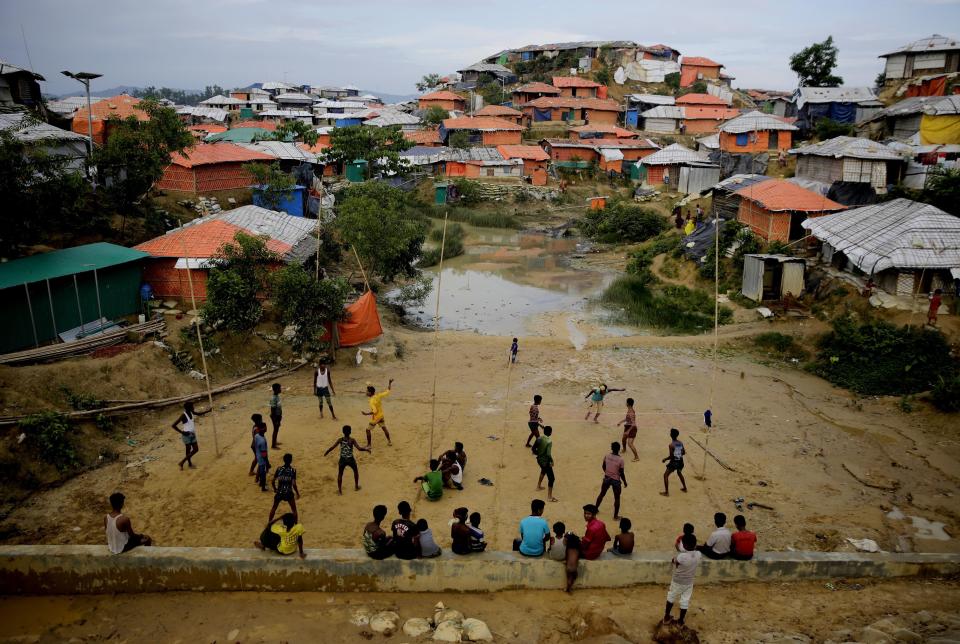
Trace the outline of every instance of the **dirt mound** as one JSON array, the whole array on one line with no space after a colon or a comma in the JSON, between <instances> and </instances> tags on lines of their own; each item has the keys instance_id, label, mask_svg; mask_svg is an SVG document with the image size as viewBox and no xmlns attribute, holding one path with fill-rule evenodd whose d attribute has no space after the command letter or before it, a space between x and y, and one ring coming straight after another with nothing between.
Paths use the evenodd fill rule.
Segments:
<instances>
[{"instance_id":1,"label":"dirt mound","mask_svg":"<svg viewBox=\"0 0 960 644\"><path fill-rule=\"evenodd\" d=\"M657 624L653 631L652 637L653 641L665 644L699 644L700 640L697 631L676 622L671 621L669 622L661 622Z\"/></svg>"}]
</instances>

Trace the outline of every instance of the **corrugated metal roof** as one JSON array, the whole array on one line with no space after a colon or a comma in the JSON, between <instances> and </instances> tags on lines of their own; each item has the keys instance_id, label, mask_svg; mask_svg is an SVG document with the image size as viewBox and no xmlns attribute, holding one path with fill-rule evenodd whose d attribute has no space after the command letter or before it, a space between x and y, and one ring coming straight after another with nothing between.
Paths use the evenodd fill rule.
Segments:
<instances>
[{"instance_id":1,"label":"corrugated metal roof","mask_svg":"<svg viewBox=\"0 0 960 644\"><path fill-rule=\"evenodd\" d=\"M133 116L139 120L149 120L149 115L143 110L138 107L142 100L125 94L121 94L106 98L91 105L92 117L93 121L105 120L112 117L123 118ZM86 105L84 105L74 114L74 122L88 120Z\"/></svg>"},{"instance_id":2,"label":"corrugated metal roof","mask_svg":"<svg viewBox=\"0 0 960 644\"><path fill-rule=\"evenodd\" d=\"M770 176L757 174L734 174L714 185L713 188L719 190L724 190L730 192L735 192L743 188L771 179Z\"/></svg>"},{"instance_id":3,"label":"corrugated metal roof","mask_svg":"<svg viewBox=\"0 0 960 644\"><path fill-rule=\"evenodd\" d=\"M719 130L726 133L737 134L756 131L767 130L795 131L799 128L785 122L778 117L756 111L752 111L729 120L720 126Z\"/></svg>"},{"instance_id":4,"label":"corrugated metal roof","mask_svg":"<svg viewBox=\"0 0 960 644\"><path fill-rule=\"evenodd\" d=\"M295 142L273 141L259 141L254 143L235 143L238 145L249 150L266 154L278 159L300 161L311 163L316 163L320 162L315 154L307 150L300 147Z\"/></svg>"},{"instance_id":5,"label":"corrugated metal roof","mask_svg":"<svg viewBox=\"0 0 960 644\"><path fill-rule=\"evenodd\" d=\"M281 93L274 97L274 101L278 102L308 102L312 103L317 100L317 97L299 92L289 92L285 93Z\"/></svg>"},{"instance_id":6,"label":"corrugated metal roof","mask_svg":"<svg viewBox=\"0 0 960 644\"><path fill-rule=\"evenodd\" d=\"M21 72L27 73L33 76L37 80L47 80L41 75L32 71L12 64L0 58L0 75L6 75Z\"/></svg>"},{"instance_id":7,"label":"corrugated metal roof","mask_svg":"<svg viewBox=\"0 0 960 644\"><path fill-rule=\"evenodd\" d=\"M31 283L105 268L145 258L147 253L104 242L99 242L36 255L7 262L0 263L0 290Z\"/></svg>"},{"instance_id":8,"label":"corrugated metal roof","mask_svg":"<svg viewBox=\"0 0 960 644\"><path fill-rule=\"evenodd\" d=\"M832 215L808 219L801 224L813 235L842 252L859 268L870 275L891 268L960 268L960 219L933 206L901 198L878 204L853 209Z\"/></svg>"},{"instance_id":9,"label":"corrugated metal roof","mask_svg":"<svg viewBox=\"0 0 960 644\"><path fill-rule=\"evenodd\" d=\"M167 257L201 259L214 257L222 246L233 242L238 232L251 233L241 227L215 219L203 218L205 221L196 220L183 227L172 230L163 235L139 244L134 248L155 257ZM282 255L290 250L290 245L275 240L271 240L266 243L267 248L275 253Z\"/></svg>"},{"instance_id":10,"label":"corrugated metal roof","mask_svg":"<svg viewBox=\"0 0 960 644\"><path fill-rule=\"evenodd\" d=\"M642 159L641 163L645 165L668 165L692 163L700 164L708 161L707 156L700 152L691 150L677 143L674 143Z\"/></svg>"},{"instance_id":11,"label":"corrugated metal roof","mask_svg":"<svg viewBox=\"0 0 960 644\"><path fill-rule=\"evenodd\" d=\"M502 65L494 63L479 62L457 71L462 74L465 71L488 72L496 74L514 76L514 72L508 68Z\"/></svg>"},{"instance_id":12,"label":"corrugated metal roof","mask_svg":"<svg viewBox=\"0 0 960 644\"><path fill-rule=\"evenodd\" d=\"M666 96L654 94L628 94L628 99L632 102L642 103L656 105L675 105L676 99L672 96Z\"/></svg>"},{"instance_id":13,"label":"corrugated metal roof","mask_svg":"<svg viewBox=\"0 0 960 644\"><path fill-rule=\"evenodd\" d=\"M47 102L47 108L52 111L61 116L68 117L82 107L86 107L86 96L73 96ZM104 98L98 97L91 97L91 104L101 101Z\"/></svg>"},{"instance_id":14,"label":"corrugated metal roof","mask_svg":"<svg viewBox=\"0 0 960 644\"><path fill-rule=\"evenodd\" d=\"M703 137L695 139L697 143L702 146L711 149L719 149L719 134L714 134Z\"/></svg>"},{"instance_id":15,"label":"corrugated metal roof","mask_svg":"<svg viewBox=\"0 0 960 644\"><path fill-rule=\"evenodd\" d=\"M176 108L177 114L186 115L190 115L202 118L206 118L220 122L225 122L228 116L228 111L219 108L192 106L180 106Z\"/></svg>"},{"instance_id":16,"label":"corrugated metal roof","mask_svg":"<svg viewBox=\"0 0 960 644\"><path fill-rule=\"evenodd\" d=\"M275 90L296 89L295 86L285 82L265 82L261 84L261 88L268 91Z\"/></svg>"},{"instance_id":17,"label":"corrugated metal roof","mask_svg":"<svg viewBox=\"0 0 960 644\"><path fill-rule=\"evenodd\" d=\"M803 155L810 155L839 158L847 157L860 159L897 161L903 158L901 154L881 143L875 142L868 139L843 136L839 136L834 138L789 150L790 154Z\"/></svg>"},{"instance_id":18,"label":"corrugated metal roof","mask_svg":"<svg viewBox=\"0 0 960 644\"><path fill-rule=\"evenodd\" d=\"M945 115L960 114L960 96L931 96L911 97L900 101L879 111L867 120L871 121L889 117L907 116L920 113L932 115Z\"/></svg>"},{"instance_id":19,"label":"corrugated metal roof","mask_svg":"<svg viewBox=\"0 0 960 644\"><path fill-rule=\"evenodd\" d=\"M76 141L86 144L88 137L77 133L59 128L37 119L23 112L15 112L11 113L0 113L0 130L10 132L17 140L28 143L41 142Z\"/></svg>"},{"instance_id":20,"label":"corrugated metal roof","mask_svg":"<svg viewBox=\"0 0 960 644\"><path fill-rule=\"evenodd\" d=\"M256 139L261 139L271 135L271 131L260 127L236 127L226 131L210 135L204 139L207 143L224 142L231 142L235 143L244 142L249 143Z\"/></svg>"},{"instance_id":21,"label":"corrugated metal roof","mask_svg":"<svg viewBox=\"0 0 960 644\"><path fill-rule=\"evenodd\" d=\"M646 118L675 119L681 119L685 117L684 108L672 105L660 105L645 111L640 114L641 117Z\"/></svg>"},{"instance_id":22,"label":"corrugated metal roof","mask_svg":"<svg viewBox=\"0 0 960 644\"><path fill-rule=\"evenodd\" d=\"M240 105L244 103L242 100L218 94L214 96L199 102L199 105L207 106L216 105Z\"/></svg>"},{"instance_id":23,"label":"corrugated metal roof","mask_svg":"<svg viewBox=\"0 0 960 644\"><path fill-rule=\"evenodd\" d=\"M247 205L196 219L183 225L183 229L210 221L222 221L243 229L251 234L259 236L265 236L291 247L296 246L305 238L316 234L317 220L293 216L280 212L253 205Z\"/></svg>"},{"instance_id":24,"label":"corrugated metal roof","mask_svg":"<svg viewBox=\"0 0 960 644\"><path fill-rule=\"evenodd\" d=\"M415 125L420 123L421 119L411 114L392 110L387 110L379 109L376 116L365 121L363 124L378 127L385 127L397 125Z\"/></svg>"},{"instance_id":25,"label":"corrugated metal roof","mask_svg":"<svg viewBox=\"0 0 960 644\"><path fill-rule=\"evenodd\" d=\"M755 202L765 209L771 211L822 212L830 212L846 209L843 205L826 198L822 195L808 190L782 179L772 179L738 189L734 193L745 199Z\"/></svg>"},{"instance_id":26,"label":"corrugated metal roof","mask_svg":"<svg viewBox=\"0 0 960 644\"><path fill-rule=\"evenodd\" d=\"M275 117L298 118L311 118L315 115L312 112L304 110L287 110L274 109L270 110L265 110L259 113L258 116L263 117ZM333 116L345 117L345 114L340 114L338 115L330 115ZM324 117L327 115L318 115Z\"/></svg>"},{"instance_id":27,"label":"corrugated metal roof","mask_svg":"<svg viewBox=\"0 0 960 644\"><path fill-rule=\"evenodd\" d=\"M799 87L795 93L795 101L798 109L802 108L806 103L853 103L876 102L877 98L873 90L867 87Z\"/></svg>"},{"instance_id":28,"label":"corrugated metal roof","mask_svg":"<svg viewBox=\"0 0 960 644\"><path fill-rule=\"evenodd\" d=\"M320 99L314 103L314 108L338 109L336 108L359 110L369 109L366 103L358 101L343 101L324 99Z\"/></svg>"},{"instance_id":29,"label":"corrugated metal roof","mask_svg":"<svg viewBox=\"0 0 960 644\"><path fill-rule=\"evenodd\" d=\"M960 49L960 41L954 38L947 37L937 34L931 36L926 38L919 39L897 49L887 53L879 55L878 57L886 57L903 53L920 53L942 51L956 50Z\"/></svg>"}]
</instances>

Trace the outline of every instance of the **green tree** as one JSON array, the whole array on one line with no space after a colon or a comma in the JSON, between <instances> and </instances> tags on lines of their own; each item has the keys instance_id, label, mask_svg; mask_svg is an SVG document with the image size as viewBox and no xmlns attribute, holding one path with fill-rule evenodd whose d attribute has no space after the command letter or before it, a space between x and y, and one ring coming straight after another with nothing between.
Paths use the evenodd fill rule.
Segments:
<instances>
[{"instance_id":1,"label":"green tree","mask_svg":"<svg viewBox=\"0 0 960 644\"><path fill-rule=\"evenodd\" d=\"M244 164L242 168L254 177L254 184L261 187L264 206L269 209L278 210L283 200L289 198L292 194L292 190L296 183L292 175L283 171L277 161L268 165L262 163L252 162Z\"/></svg>"},{"instance_id":2,"label":"green tree","mask_svg":"<svg viewBox=\"0 0 960 644\"><path fill-rule=\"evenodd\" d=\"M317 130L310 125L298 120L288 120L277 126L276 130L270 133L268 139L279 141L301 141L310 146L316 145L319 135Z\"/></svg>"},{"instance_id":3,"label":"green tree","mask_svg":"<svg viewBox=\"0 0 960 644\"><path fill-rule=\"evenodd\" d=\"M935 206L956 216L960 216L960 169L935 167L928 176L925 187L920 194L920 200Z\"/></svg>"},{"instance_id":4,"label":"green tree","mask_svg":"<svg viewBox=\"0 0 960 644\"><path fill-rule=\"evenodd\" d=\"M435 105L428 108L422 116L421 119L425 125L438 126L446 119L450 117L449 112L441 107L436 105Z\"/></svg>"},{"instance_id":5,"label":"green tree","mask_svg":"<svg viewBox=\"0 0 960 644\"><path fill-rule=\"evenodd\" d=\"M855 128L853 124L841 123L828 118L818 118L814 128L817 138L822 141L839 136L853 136L855 132Z\"/></svg>"},{"instance_id":6,"label":"green tree","mask_svg":"<svg viewBox=\"0 0 960 644\"><path fill-rule=\"evenodd\" d=\"M449 135L448 140L449 146L453 148L464 149L469 148L471 144L469 133L465 130L456 130Z\"/></svg>"},{"instance_id":7,"label":"green tree","mask_svg":"<svg viewBox=\"0 0 960 644\"><path fill-rule=\"evenodd\" d=\"M638 242L652 238L667 228L667 222L663 216L651 209L624 202L614 202L602 210L590 210L581 222L581 226L585 234L599 241L607 243Z\"/></svg>"},{"instance_id":8,"label":"green tree","mask_svg":"<svg viewBox=\"0 0 960 644\"><path fill-rule=\"evenodd\" d=\"M664 82L667 86L675 91L678 91L680 87L680 72L674 72L665 75Z\"/></svg>"},{"instance_id":9,"label":"green tree","mask_svg":"<svg viewBox=\"0 0 960 644\"><path fill-rule=\"evenodd\" d=\"M253 328L262 319L263 309L259 297L268 288L269 264L277 261L278 257L268 249L264 239L238 232L232 242L223 245L218 251L215 264L209 271L207 283L207 301L203 307L203 319L215 326L221 326L232 331L245 331Z\"/></svg>"},{"instance_id":10,"label":"green tree","mask_svg":"<svg viewBox=\"0 0 960 644\"><path fill-rule=\"evenodd\" d=\"M605 63L598 71L594 73L594 80L599 83L605 85L609 85L611 78L611 74L609 66Z\"/></svg>"},{"instance_id":11,"label":"green tree","mask_svg":"<svg viewBox=\"0 0 960 644\"><path fill-rule=\"evenodd\" d=\"M837 64L838 49L833 42L831 35L825 41L813 44L792 55L790 59L790 69L798 75L799 87L836 87L842 85L843 78L832 74Z\"/></svg>"},{"instance_id":12,"label":"green tree","mask_svg":"<svg viewBox=\"0 0 960 644\"><path fill-rule=\"evenodd\" d=\"M424 92L434 89L440 85L440 76L435 73L425 74L416 84L417 91Z\"/></svg>"},{"instance_id":13,"label":"green tree","mask_svg":"<svg viewBox=\"0 0 960 644\"><path fill-rule=\"evenodd\" d=\"M504 86L497 79L482 76L475 90L477 94L483 98L486 105L498 105L510 100L510 96L505 90Z\"/></svg>"},{"instance_id":14,"label":"green tree","mask_svg":"<svg viewBox=\"0 0 960 644\"><path fill-rule=\"evenodd\" d=\"M428 220L411 207L404 192L383 182L373 181L354 185L347 189L339 205L335 224L342 241L353 246L363 262L368 273L377 275L385 282L391 281L399 275L410 276L417 275L412 263L421 256L422 247L429 227Z\"/></svg>"},{"instance_id":15,"label":"green tree","mask_svg":"<svg viewBox=\"0 0 960 644\"><path fill-rule=\"evenodd\" d=\"M337 127L331 133L331 146L327 151L328 158L333 162L348 163L358 159L366 159L371 176L375 176L380 172L395 174L403 174L408 171L409 166L402 161L399 153L412 147L413 143L404 137L399 126L381 127Z\"/></svg>"},{"instance_id":16,"label":"green tree","mask_svg":"<svg viewBox=\"0 0 960 644\"><path fill-rule=\"evenodd\" d=\"M331 339L326 332L326 325L343 320L346 316L345 306L350 287L345 278L316 280L303 266L295 264L284 267L272 274L272 288L274 307L284 325L295 325L296 331L293 340L294 349L317 351L322 343L329 343Z\"/></svg>"},{"instance_id":17,"label":"green tree","mask_svg":"<svg viewBox=\"0 0 960 644\"><path fill-rule=\"evenodd\" d=\"M0 130L0 192L3 196L3 206L0 210L0 256L12 259L21 255L23 247L43 241L48 244L58 238L73 236L108 229L107 212L95 206L95 197L87 180L79 170L72 168L68 158L47 153L42 147L30 146L16 137L14 130Z\"/></svg>"},{"instance_id":18,"label":"green tree","mask_svg":"<svg viewBox=\"0 0 960 644\"><path fill-rule=\"evenodd\" d=\"M97 169L98 180L104 187L101 195L115 211L124 214L135 211L134 205L149 191L170 163L172 154L178 151L189 157L188 148L194 145L195 141L174 110L148 100L140 103L139 107L150 117L144 121L132 116L123 119L111 118L107 120L109 135L105 144L95 148L92 160Z\"/></svg>"}]
</instances>

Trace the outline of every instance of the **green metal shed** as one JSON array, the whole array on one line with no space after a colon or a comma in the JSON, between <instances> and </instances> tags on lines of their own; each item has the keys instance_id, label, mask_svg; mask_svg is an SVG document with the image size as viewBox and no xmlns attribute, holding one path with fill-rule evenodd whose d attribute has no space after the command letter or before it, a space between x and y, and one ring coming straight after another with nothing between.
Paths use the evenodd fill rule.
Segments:
<instances>
[{"instance_id":1,"label":"green metal shed","mask_svg":"<svg viewBox=\"0 0 960 644\"><path fill-rule=\"evenodd\" d=\"M347 164L345 175L348 181L355 182L361 182L365 180L367 168L367 161L364 159L355 159L355 160Z\"/></svg>"},{"instance_id":2,"label":"green metal shed","mask_svg":"<svg viewBox=\"0 0 960 644\"><path fill-rule=\"evenodd\" d=\"M0 317L0 352L5 353L21 350L56 340L60 333L88 325L81 333L97 332L100 318L112 319L140 312L139 291L144 261L149 254L113 244L101 242L37 255L0 264L0 299L7 313Z\"/></svg>"}]
</instances>

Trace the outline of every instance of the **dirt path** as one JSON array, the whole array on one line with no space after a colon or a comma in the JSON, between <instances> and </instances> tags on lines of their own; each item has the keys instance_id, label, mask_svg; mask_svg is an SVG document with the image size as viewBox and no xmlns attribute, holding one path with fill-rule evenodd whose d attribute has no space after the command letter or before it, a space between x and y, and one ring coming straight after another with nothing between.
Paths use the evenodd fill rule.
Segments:
<instances>
[{"instance_id":1,"label":"dirt path","mask_svg":"<svg viewBox=\"0 0 960 644\"><path fill-rule=\"evenodd\" d=\"M383 637L349 621L357 610L394 610L403 621L412 617L430 617L437 601L486 623L499 643L532 644L650 642L653 625L662 616L665 588L651 586L615 591L577 591L572 595L552 591L462 595L314 593L169 593L153 595L0 598L0 642L122 641L137 642L297 642L335 644L384 641ZM752 642L803 644L810 642L877 641L875 631L953 642L960 634L960 589L955 582L897 582L875 583L739 584L695 587L688 622L705 644ZM388 640L399 642L430 641L398 634ZM867 640L863 633L867 626L875 639Z\"/></svg>"}]
</instances>

